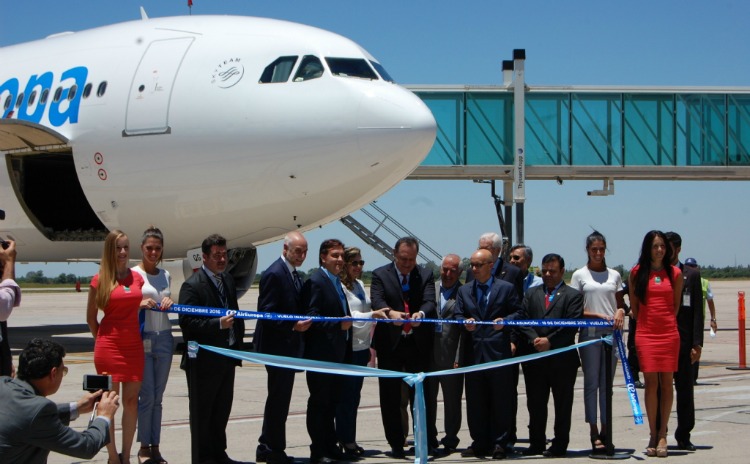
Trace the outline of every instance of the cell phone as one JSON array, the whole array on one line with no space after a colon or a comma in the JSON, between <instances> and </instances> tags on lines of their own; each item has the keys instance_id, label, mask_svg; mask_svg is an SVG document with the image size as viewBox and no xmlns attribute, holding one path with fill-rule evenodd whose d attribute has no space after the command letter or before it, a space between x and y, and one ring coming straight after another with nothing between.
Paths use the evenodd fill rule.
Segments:
<instances>
[{"instance_id":1,"label":"cell phone","mask_svg":"<svg viewBox=\"0 0 750 464\"><path fill-rule=\"evenodd\" d=\"M108 391L112 389L112 379L110 375L100 375L86 374L83 378L83 390L90 392L95 392L99 390Z\"/></svg>"}]
</instances>

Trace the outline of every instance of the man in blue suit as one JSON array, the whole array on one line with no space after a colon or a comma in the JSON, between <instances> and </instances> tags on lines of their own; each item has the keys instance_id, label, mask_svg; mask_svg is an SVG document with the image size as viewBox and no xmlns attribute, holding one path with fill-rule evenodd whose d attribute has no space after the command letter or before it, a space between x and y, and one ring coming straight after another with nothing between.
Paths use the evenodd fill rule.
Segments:
<instances>
[{"instance_id":1,"label":"man in blue suit","mask_svg":"<svg viewBox=\"0 0 750 464\"><path fill-rule=\"evenodd\" d=\"M306 377L310 396L308 400L306 419L307 429L311 439L310 464L328 464L346 458L338 447L335 429L335 414L340 394L341 381L338 375L307 371ZM351 317L348 303L339 278L344 266L344 244L336 239L328 239L321 244L319 256L320 268L313 272L310 278L304 285L302 291L302 300L309 316L318 317ZM340 363L350 363L352 354L352 321L314 322L306 333L304 356L307 359Z\"/></svg>"},{"instance_id":2,"label":"man in blue suit","mask_svg":"<svg viewBox=\"0 0 750 464\"><path fill-rule=\"evenodd\" d=\"M301 299L302 280L297 269L304 262L308 249L308 243L302 234L296 231L288 233L285 237L281 257L272 263L261 276L258 301L258 311L280 314L292 314L297 315L305 313ZM262 429L256 453L256 462L266 462L270 464L286 464L295 460L285 454L286 442L286 423L294 384L295 370L267 365L267 395ZM290 321L258 320L254 336L254 345L259 353L290 357L301 357L304 349L303 334L310 326L311 321Z\"/></svg>"},{"instance_id":3,"label":"man in blue suit","mask_svg":"<svg viewBox=\"0 0 750 464\"><path fill-rule=\"evenodd\" d=\"M469 258L475 279L459 288L454 312L456 320L467 321L465 328L470 333L465 361L468 366L511 358L510 328L504 326L504 320L523 319L522 308L514 285L493 276L492 267L495 261L491 252L485 249L479 249ZM491 455L494 460L506 458L506 449L511 421L512 392L511 388L512 372L510 367L500 367L466 374L467 419L473 443L462 455L467 456L484 456ZM471 324L477 321L494 321L492 326Z\"/></svg>"}]
</instances>

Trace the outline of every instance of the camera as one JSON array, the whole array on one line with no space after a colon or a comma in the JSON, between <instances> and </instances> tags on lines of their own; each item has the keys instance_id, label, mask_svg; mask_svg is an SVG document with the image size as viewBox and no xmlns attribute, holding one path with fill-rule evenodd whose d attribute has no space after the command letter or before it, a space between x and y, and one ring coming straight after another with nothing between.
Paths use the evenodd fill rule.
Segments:
<instances>
[{"instance_id":1,"label":"camera","mask_svg":"<svg viewBox=\"0 0 750 464\"><path fill-rule=\"evenodd\" d=\"M86 374L83 378L83 390L90 392L95 392L99 390L108 391L112 389L112 379L110 375L98 375Z\"/></svg>"},{"instance_id":2,"label":"camera","mask_svg":"<svg viewBox=\"0 0 750 464\"><path fill-rule=\"evenodd\" d=\"M3 249L7 249L10 245L10 243L4 240L0 239L0 247L1 245Z\"/></svg>"}]
</instances>

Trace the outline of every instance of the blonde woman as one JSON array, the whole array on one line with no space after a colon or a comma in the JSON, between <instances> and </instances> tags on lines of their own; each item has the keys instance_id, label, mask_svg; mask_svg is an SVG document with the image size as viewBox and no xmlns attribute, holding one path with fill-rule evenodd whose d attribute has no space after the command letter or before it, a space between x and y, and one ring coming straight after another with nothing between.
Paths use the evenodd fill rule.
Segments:
<instances>
[{"instance_id":1,"label":"blonde woman","mask_svg":"<svg viewBox=\"0 0 750 464\"><path fill-rule=\"evenodd\" d=\"M111 440L107 447L110 464L129 464L131 450L137 422L138 397L143 375L144 363L144 353L138 318L138 313L142 298L143 277L129 268L129 239L121 230L113 230L106 237L99 273L92 278L88 296L87 313L87 323L95 340L94 363L99 374L112 376L112 390L120 395L123 407L122 422L122 453L118 455L115 439L115 423L111 424L110 434ZM103 317L98 321L99 310L103 311Z\"/></svg>"}]
</instances>

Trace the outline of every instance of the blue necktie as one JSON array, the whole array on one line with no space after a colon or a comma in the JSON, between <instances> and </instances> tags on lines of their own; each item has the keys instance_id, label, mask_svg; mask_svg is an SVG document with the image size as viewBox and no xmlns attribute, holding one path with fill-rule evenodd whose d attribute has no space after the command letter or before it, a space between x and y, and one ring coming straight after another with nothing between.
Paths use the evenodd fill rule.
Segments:
<instances>
[{"instance_id":1,"label":"blue necktie","mask_svg":"<svg viewBox=\"0 0 750 464\"><path fill-rule=\"evenodd\" d=\"M489 287L487 284L478 284L479 291L479 299L478 303L481 312L484 313L487 305L487 298Z\"/></svg>"}]
</instances>

